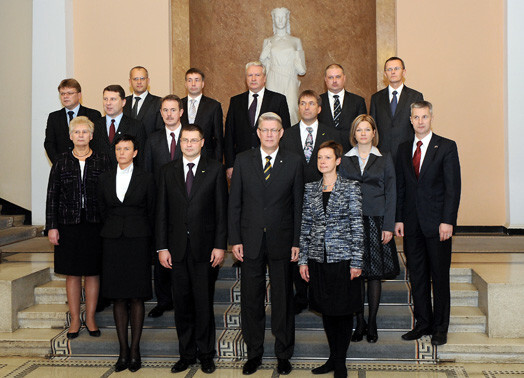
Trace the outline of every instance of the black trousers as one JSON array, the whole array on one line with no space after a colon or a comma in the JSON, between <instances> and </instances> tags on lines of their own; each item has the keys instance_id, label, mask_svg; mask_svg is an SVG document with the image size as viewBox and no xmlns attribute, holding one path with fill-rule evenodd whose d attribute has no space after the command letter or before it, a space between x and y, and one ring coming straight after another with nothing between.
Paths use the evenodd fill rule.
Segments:
<instances>
[{"instance_id":1,"label":"black trousers","mask_svg":"<svg viewBox=\"0 0 524 378\"><path fill-rule=\"evenodd\" d=\"M166 268L161 265L158 258L158 254L154 252L156 256L154 256L154 284L155 294L157 298L157 305L165 308L169 308L173 306L172 290L171 277L171 270Z\"/></svg>"},{"instance_id":2,"label":"black trousers","mask_svg":"<svg viewBox=\"0 0 524 378\"><path fill-rule=\"evenodd\" d=\"M330 350L330 354L329 359L333 361L336 364L345 364L348 349L352 333L353 315L333 316L322 314L322 319Z\"/></svg>"},{"instance_id":3,"label":"black trousers","mask_svg":"<svg viewBox=\"0 0 524 378\"><path fill-rule=\"evenodd\" d=\"M186 252L183 262L173 262L172 267L173 298L176 328L179 341L179 351L181 358L190 359L197 358L201 359L212 358L216 355L215 344L215 325L213 305L214 291L218 268L212 268L211 263L194 261L191 253L190 244L188 239Z\"/></svg>"},{"instance_id":4,"label":"black trousers","mask_svg":"<svg viewBox=\"0 0 524 378\"><path fill-rule=\"evenodd\" d=\"M450 311L450 270L452 246L451 238L443 242L437 237L426 238L418 226L415 235L404 236L404 247L411 286L414 308L414 314L417 327L434 331L447 333L449 327ZM431 285L433 285L433 307L431 301Z\"/></svg>"},{"instance_id":5,"label":"black trousers","mask_svg":"<svg viewBox=\"0 0 524 378\"><path fill-rule=\"evenodd\" d=\"M277 358L289 359L293 356L295 337L295 323L293 303L293 282L292 267L290 262L291 250L288 258L277 260L269 259L266 242L266 236L264 235L259 255L253 259L244 257L241 269L241 318L243 338L247 345L248 359L262 357L264 352L265 320L266 274L266 265L269 269L271 302L271 326L272 332L275 337L275 353Z\"/></svg>"}]
</instances>

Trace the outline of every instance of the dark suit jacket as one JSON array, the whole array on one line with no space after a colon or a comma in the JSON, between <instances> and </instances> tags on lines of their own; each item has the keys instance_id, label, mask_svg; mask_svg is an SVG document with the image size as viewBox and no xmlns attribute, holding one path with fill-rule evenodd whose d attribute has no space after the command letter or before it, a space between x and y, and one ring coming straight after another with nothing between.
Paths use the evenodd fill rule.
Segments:
<instances>
[{"instance_id":1,"label":"dark suit jacket","mask_svg":"<svg viewBox=\"0 0 524 378\"><path fill-rule=\"evenodd\" d=\"M253 149L239 154L235 162L230 190L229 213L229 240L232 245L243 244L244 256L250 258L256 258L260 251L263 236L265 230L268 254L271 259L289 259L291 255L291 247L299 247L303 194L303 167L299 156L283 149L279 149L272 170L270 180L266 182L264 176L260 149Z\"/></svg>"},{"instance_id":2,"label":"dark suit jacket","mask_svg":"<svg viewBox=\"0 0 524 378\"><path fill-rule=\"evenodd\" d=\"M223 165L215 160L201 156L196 172L190 196L187 195L182 159L178 159L162 167L160 174L160 183L158 189L156 224L156 240L157 250L168 249L174 262L182 261L186 252L187 240L189 239L191 247L191 252L197 262L209 262L213 248L227 249L227 183Z\"/></svg>"},{"instance_id":3,"label":"dark suit jacket","mask_svg":"<svg viewBox=\"0 0 524 378\"><path fill-rule=\"evenodd\" d=\"M376 122L379 136L379 142L378 147L381 152L391 152L394 163L396 160L398 145L408 140L412 140L414 134L412 125L410 121L410 105L414 102L423 100L423 94L404 85L398 103L394 116L391 114L388 87L372 95L370 107L370 114Z\"/></svg>"},{"instance_id":4,"label":"dark suit jacket","mask_svg":"<svg viewBox=\"0 0 524 378\"><path fill-rule=\"evenodd\" d=\"M44 144L45 149L49 158L53 164L55 163L61 153L66 152L73 149L73 144L70 137L67 119L68 117L64 107L62 109L49 114L45 134L46 134ZM88 108L81 105L77 116L86 116L94 123L101 117L101 113L97 110Z\"/></svg>"},{"instance_id":5,"label":"dark suit jacket","mask_svg":"<svg viewBox=\"0 0 524 378\"><path fill-rule=\"evenodd\" d=\"M101 232L101 236L105 238L118 238L122 236L131 238L136 237L146 237L152 235L152 226L154 223L155 199L155 187L153 178L151 174L135 166L133 169L131 180L123 202L120 201L116 194L116 168L106 172L100 176L98 183L98 202L103 226Z\"/></svg>"},{"instance_id":6,"label":"dark suit jacket","mask_svg":"<svg viewBox=\"0 0 524 378\"><path fill-rule=\"evenodd\" d=\"M144 166L147 171L153 173L158 184L159 180L160 168L171 161L171 157L166 136L165 127L151 134L147 140L144 155ZM179 146L180 138L178 138L173 161L182 157L181 150Z\"/></svg>"},{"instance_id":7,"label":"dark suit jacket","mask_svg":"<svg viewBox=\"0 0 524 378\"><path fill-rule=\"evenodd\" d=\"M226 120L225 133L225 160L226 168L233 167L236 155L241 152L248 150L252 148L257 148L260 144L256 131L256 127L251 127L249 121L248 105L249 91L247 91L231 98ZM286 99L284 95L271 91L266 88L259 115L268 112L273 112L279 115L282 119L283 128L286 129L290 127L290 115Z\"/></svg>"},{"instance_id":8,"label":"dark suit jacket","mask_svg":"<svg viewBox=\"0 0 524 378\"><path fill-rule=\"evenodd\" d=\"M344 177L361 182L361 188L363 204L362 210L364 216L383 216L383 230L394 232L395 215L396 207L396 181L394 165L390 154L387 153L382 156L370 154L366 165L363 174L361 174L358 157L354 156L343 156L339 170L339 174Z\"/></svg>"},{"instance_id":9,"label":"dark suit jacket","mask_svg":"<svg viewBox=\"0 0 524 378\"><path fill-rule=\"evenodd\" d=\"M144 159L143 154L146 137L143 124L139 121L125 115L123 115L115 135L115 139L119 134L128 134L134 136L138 142L138 154L134 162L138 165L142 165ZM105 154L109 157L113 167L116 167L117 162L114 147L114 143L110 143L109 140L106 123L106 117L101 117L95 124L95 129L92 144L92 149L97 152Z\"/></svg>"},{"instance_id":10,"label":"dark suit jacket","mask_svg":"<svg viewBox=\"0 0 524 378\"><path fill-rule=\"evenodd\" d=\"M204 156L210 157L222 162L223 158L224 139L223 134L223 114L220 102L205 96L202 96L198 107L196 117L194 123L203 129L205 142L202 152ZM181 124L189 124L188 115L188 98L187 96L182 99L184 112L181 118Z\"/></svg>"},{"instance_id":11,"label":"dark suit jacket","mask_svg":"<svg viewBox=\"0 0 524 378\"><path fill-rule=\"evenodd\" d=\"M440 223L446 223L455 226L460 200L461 184L460 166L456 142L433 134L420 170L419 179L416 178L412 162L412 153L413 139L403 143L399 146L396 165L397 183L397 201L396 222L404 222L404 232L406 236L413 236L416 232L418 223L425 237L438 237Z\"/></svg>"},{"instance_id":12,"label":"dark suit jacket","mask_svg":"<svg viewBox=\"0 0 524 378\"><path fill-rule=\"evenodd\" d=\"M367 114L366 106L364 98L355 94L345 91L344 100L341 111L339 129L335 128L335 125L327 92L320 95L322 100L322 107L318 117L319 122L336 129L340 134L341 142L344 148L344 151L349 151L351 147L349 140L349 136L352 122L359 114Z\"/></svg>"},{"instance_id":13,"label":"dark suit jacket","mask_svg":"<svg viewBox=\"0 0 524 378\"><path fill-rule=\"evenodd\" d=\"M339 137L339 134L323 124L319 123L313 150L309 163L307 161L304 155L299 123L286 130L280 142L280 147L296 154L300 156L304 168L303 175L304 183L306 183L320 180L322 178L322 174L318 171L317 164L317 158L319 146L324 142L330 140L334 140L338 141Z\"/></svg>"},{"instance_id":14,"label":"dark suit jacket","mask_svg":"<svg viewBox=\"0 0 524 378\"><path fill-rule=\"evenodd\" d=\"M161 103L161 98L150 93L147 94L136 118L143 123L145 131L147 137L156 130L163 128L164 124L160 111ZM132 104L134 95L126 96L126 103L123 109L123 114L131 118L132 118Z\"/></svg>"}]
</instances>

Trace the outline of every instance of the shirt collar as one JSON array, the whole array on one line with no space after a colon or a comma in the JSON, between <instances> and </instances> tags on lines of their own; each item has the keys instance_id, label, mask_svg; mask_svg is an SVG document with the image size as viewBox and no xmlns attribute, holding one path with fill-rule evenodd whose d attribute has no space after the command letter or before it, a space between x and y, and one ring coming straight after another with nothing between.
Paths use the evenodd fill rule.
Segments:
<instances>
[{"instance_id":1,"label":"shirt collar","mask_svg":"<svg viewBox=\"0 0 524 378\"><path fill-rule=\"evenodd\" d=\"M138 95L134 93L133 94L132 98L136 97L140 97L142 101L143 103L143 101L147 96L149 92L146 89L146 91L141 94L142 95Z\"/></svg>"},{"instance_id":2,"label":"shirt collar","mask_svg":"<svg viewBox=\"0 0 524 378\"><path fill-rule=\"evenodd\" d=\"M263 161L265 162L266 155L267 156L271 156L271 163L273 166L276 159L277 153L278 155L279 148L276 149L273 153L269 155L260 147L260 151Z\"/></svg>"},{"instance_id":3,"label":"shirt collar","mask_svg":"<svg viewBox=\"0 0 524 378\"><path fill-rule=\"evenodd\" d=\"M133 163L132 162L129 166L123 169L122 170L118 164L117 166L117 173L123 175L132 174L134 167Z\"/></svg>"},{"instance_id":4,"label":"shirt collar","mask_svg":"<svg viewBox=\"0 0 524 378\"><path fill-rule=\"evenodd\" d=\"M422 146L426 147L428 146L430 141L433 134L431 130L430 130L429 134L424 137L425 138L419 139L415 136L414 141L414 146L416 146L416 145L419 140L422 141Z\"/></svg>"},{"instance_id":5,"label":"shirt collar","mask_svg":"<svg viewBox=\"0 0 524 378\"><path fill-rule=\"evenodd\" d=\"M264 86L259 92L255 93L250 90L249 89L249 94L251 98L254 94L256 94L258 95L258 98L262 98L264 96L265 88Z\"/></svg>"},{"instance_id":6,"label":"shirt collar","mask_svg":"<svg viewBox=\"0 0 524 378\"><path fill-rule=\"evenodd\" d=\"M203 95L202 93L197 96L195 97L194 98L189 95L188 96L188 104L189 104L191 100L195 100L195 104L198 104L200 102Z\"/></svg>"},{"instance_id":7,"label":"shirt collar","mask_svg":"<svg viewBox=\"0 0 524 378\"><path fill-rule=\"evenodd\" d=\"M403 89L404 85L403 82L399 87L395 89L389 85L388 86L388 92L391 97L393 92L393 91L397 91L399 97Z\"/></svg>"},{"instance_id":8,"label":"shirt collar","mask_svg":"<svg viewBox=\"0 0 524 378\"><path fill-rule=\"evenodd\" d=\"M64 109L66 113L67 115L69 111L73 111L75 116L78 114L80 107L80 105L81 107L80 102L75 108L70 110L71 109L65 108Z\"/></svg>"},{"instance_id":9,"label":"shirt collar","mask_svg":"<svg viewBox=\"0 0 524 378\"><path fill-rule=\"evenodd\" d=\"M359 156L358 151L358 146L354 146L349 152L344 155L349 157L353 156ZM373 154L377 156L382 156L382 155L378 149L377 147L373 146L371 148L370 154Z\"/></svg>"},{"instance_id":10,"label":"shirt collar","mask_svg":"<svg viewBox=\"0 0 524 378\"><path fill-rule=\"evenodd\" d=\"M120 123L123 116L123 113L120 113L119 115L113 118L109 117L111 116L106 116L106 123L109 127L111 123L112 118L113 119L115 120L115 125L118 126L119 126Z\"/></svg>"},{"instance_id":11,"label":"shirt collar","mask_svg":"<svg viewBox=\"0 0 524 378\"><path fill-rule=\"evenodd\" d=\"M302 129L306 129L308 127L312 127L315 131L318 127L318 118L315 122L310 125L305 124L302 120L300 121L299 126Z\"/></svg>"},{"instance_id":12,"label":"shirt collar","mask_svg":"<svg viewBox=\"0 0 524 378\"><path fill-rule=\"evenodd\" d=\"M189 163L193 163L195 164L193 168L199 167L198 166L201 156L201 154L195 158L195 159L191 161L187 160L184 156L182 158L184 166L185 167L190 168L186 165ZM195 172L196 174L196 169Z\"/></svg>"}]
</instances>

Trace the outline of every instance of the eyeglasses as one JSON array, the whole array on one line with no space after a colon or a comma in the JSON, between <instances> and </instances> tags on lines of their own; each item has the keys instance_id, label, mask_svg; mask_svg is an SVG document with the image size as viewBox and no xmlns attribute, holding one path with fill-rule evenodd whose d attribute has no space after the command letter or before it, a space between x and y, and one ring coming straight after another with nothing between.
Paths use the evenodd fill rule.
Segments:
<instances>
[{"instance_id":1,"label":"eyeglasses","mask_svg":"<svg viewBox=\"0 0 524 378\"><path fill-rule=\"evenodd\" d=\"M80 92L61 92L59 93L61 97L70 96L74 95L75 94Z\"/></svg>"},{"instance_id":2,"label":"eyeglasses","mask_svg":"<svg viewBox=\"0 0 524 378\"><path fill-rule=\"evenodd\" d=\"M136 77L131 79L136 82L140 81L144 81L148 79L147 77Z\"/></svg>"},{"instance_id":3,"label":"eyeglasses","mask_svg":"<svg viewBox=\"0 0 524 378\"><path fill-rule=\"evenodd\" d=\"M180 142L186 144L190 142L191 144L195 144L202 140L203 139L191 138L193 139L182 138L181 137Z\"/></svg>"},{"instance_id":4,"label":"eyeglasses","mask_svg":"<svg viewBox=\"0 0 524 378\"><path fill-rule=\"evenodd\" d=\"M403 69L402 67L392 67L385 69L385 71L390 72L395 71L399 71Z\"/></svg>"},{"instance_id":5,"label":"eyeglasses","mask_svg":"<svg viewBox=\"0 0 524 378\"><path fill-rule=\"evenodd\" d=\"M283 129L279 128L281 129L263 129L259 128L260 132L264 134L275 134L280 133L278 132Z\"/></svg>"}]
</instances>

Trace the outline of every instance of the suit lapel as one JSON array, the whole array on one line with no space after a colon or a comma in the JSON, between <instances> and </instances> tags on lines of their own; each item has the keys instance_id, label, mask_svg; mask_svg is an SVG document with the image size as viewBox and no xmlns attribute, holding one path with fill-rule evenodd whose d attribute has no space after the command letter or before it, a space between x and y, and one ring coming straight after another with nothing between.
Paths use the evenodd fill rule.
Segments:
<instances>
[{"instance_id":1,"label":"suit lapel","mask_svg":"<svg viewBox=\"0 0 524 378\"><path fill-rule=\"evenodd\" d=\"M359 158L356 156L351 156L350 159L349 159L355 168L358 173L359 171L360 176L362 176L361 170L360 169Z\"/></svg>"},{"instance_id":2,"label":"suit lapel","mask_svg":"<svg viewBox=\"0 0 524 378\"><path fill-rule=\"evenodd\" d=\"M198 166L196 168L195 172L195 176L191 190L191 192L189 198L191 200L202 185L202 183L205 179L206 175L207 161L205 157L201 156L199 162Z\"/></svg>"},{"instance_id":3,"label":"suit lapel","mask_svg":"<svg viewBox=\"0 0 524 378\"><path fill-rule=\"evenodd\" d=\"M368 156L368 160L364 169L364 173L366 173L377 160L378 157L375 155L370 153Z\"/></svg>"},{"instance_id":4,"label":"suit lapel","mask_svg":"<svg viewBox=\"0 0 524 378\"><path fill-rule=\"evenodd\" d=\"M403 109L405 108L407 103L408 103L409 92L409 88L408 88L404 85L402 92L401 92L399 100L396 109ZM394 118L398 113L399 115L399 111L396 111L392 118Z\"/></svg>"},{"instance_id":5,"label":"suit lapel","mask_svg":"<svg viewBox=\"0 0 524 378\"><path fill-rule=\"evenodd\" d=\"M140 178L140 174L137 170L136 164L133 168L133 170L130 182L127 190L124 197L124 201L121 203L126 203L126 200L127 202L129 198L135 192L134 188L138 185ZM115 176L115 181L116 179L116 174ZM115 186L116 188L116 184L115 182Z\"/></svg>"},{"instance_id":6,"label":"suit lapel","mask_svg":"<svg viewBox=\"0 0 524 378\"><path fill-rule=\"evenodd\" d=\"M207 98L204 96L202 96L196 114L194 123L200 125L203 123L201 122L200 122L204 116L205 112L206 114L206 109L208 105Z\"/></svg>"},{"instance_id":7,"label":"suit lapel","mask_svg":"<svg viewBox=\"0 0 524 378\"><path fill-rule=\"evenodd\" d=\"M252 163L253 169L258 177L265 186L267 183L264 177L263 168L263 166L261 166L262 159L262 155L261 154L260 149L253 149L252 158Z\"/></svg>"},{"instance_id":8,"label":"suit lapel","mask_svg":"<svg viewBox=\"0 0 524 378\"><path fill-rule=\"evenodd\" d=\"M185 183L183 160L179 159L175 161L174 166L172 173L174 176L174 180L177 188L176 189L182 192L183 195L186 200L188 199L187 191Z\"/></svg>"},{"instance_id":9,"label":"suit lapel","mask_svg":"<svg viewBox=\"0 0 524 378\"><path fill-rule=\"evenodd\" d=\"M143 101L143 103L140 108L139 112L137 116L137 119L142 120L151 105L152 100L152 96L148 93L146 97Z\"/></svg>"},{"instance_id":10,"label":"suit lapel","mask_svg":"<svg viewBox=\"0 0 524 378\"><path fill-rule=\"evenodd\" d=\"M280 174L283 170L285 165L286 160L285 159L285 153L283 153L282 149L279 149L274 162L272 162L272 166L270 179L266 182L265 180L266 186L269 186Z\"/></svg>"},{"instance_id":11,"label":"suit lapel","mask_svg":"<svg viewBox=\"0 0 524 378\"><path fill-rule=\"evenodd\" d=\"M388 115L390 119L393 119L393 114L392 116L389 98L389 87L387 87L381 92L380 96L381 96L380 102L382 107L383 112Z\"/></svg>"},{"instance_id":12,"label":"suit lapel","mask_svg":"<svg viewBox=\"0 0 524 378\"><path fill-rule=\"evenodd\" d=\"M440 139L437 135L433 134L431 138L428 146L426 152L419 174L419 181L423 176L426 171L427 171L434 160L434 158L439 146L439 139Z\"/></svg>"}]
</instances>

